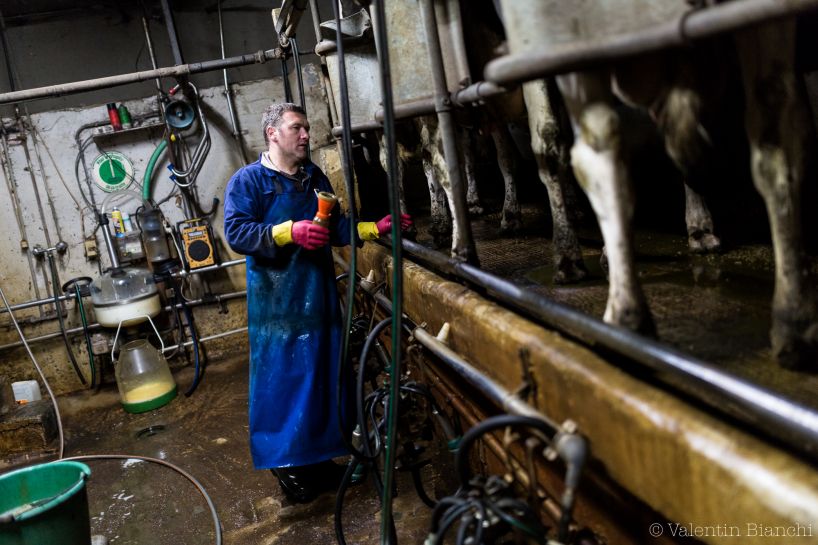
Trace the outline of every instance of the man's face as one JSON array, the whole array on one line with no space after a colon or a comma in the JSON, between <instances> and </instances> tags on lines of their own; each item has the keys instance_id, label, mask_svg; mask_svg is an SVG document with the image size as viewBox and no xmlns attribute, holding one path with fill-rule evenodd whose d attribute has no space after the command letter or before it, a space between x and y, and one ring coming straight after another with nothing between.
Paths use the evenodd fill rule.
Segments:
<instances>
[{"instance_id":1,"label":"man's face","mask_svg":"<svg viewBox=\"0 0 818 545\"><path fill-rule=\"evenodd\" d=\"M284 156L294 160L301 161L306 159L309 145L309 134L310 126L306 116L296 112L289 111L284 113L281 124L276 128L268 127L268 134L271 145L276 145Z\"/></svg>"}]
</instances>

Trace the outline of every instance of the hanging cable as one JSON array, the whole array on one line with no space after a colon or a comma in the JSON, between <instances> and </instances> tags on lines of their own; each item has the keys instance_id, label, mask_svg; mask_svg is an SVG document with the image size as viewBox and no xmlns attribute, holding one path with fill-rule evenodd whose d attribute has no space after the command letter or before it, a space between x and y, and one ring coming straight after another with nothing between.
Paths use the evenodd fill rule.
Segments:
<instances>
[{"instance_id":1,"label":"hanging cable","mask_svg":"<svg viewBox=\"0 0 818 545\"><path fill-rule=\"evenodd\" d=\"M357 219L355 191L351 171L352 150L351 139L349 102L346 69L344 60L342 36L340 30L340 14L337 2L332 2L336 24L336 35L338 43L338 67L340 86L340 99L344 131L342 137L342 146L341 161L347 195L349 224L350 248L350 273L347 284L347 310L343 316L343 336L339 357L338 374L336 384L336 395L338 400L343 399L345 370L349 365L349 336L352 323L356 283L357 249ZM348 437L349 431L344 425L343 419L339 416L339 426L344 442L353 454L358 451L351 444Z\"/></svg>"},{"instance_id":2,"label":"hanging cable","mask_svg":"<svg viewBox=\"0 0 818 545\"><path fill-rule=\"evenodd\" d=\"M389 201L392 218L392 321L392 341L391 392L387 427L386 448L384 467L384 495L381 514L381 544L387 544L387 530L392 524L392 487L395 453L395 434L399 401L399 378L401 374L401 344L402 320L403 274L400 211L400 196L397 176L398 170L396 150L395 121L386 23L383 0L375 0L373 4L374 11L376 48L379 60L384 118L383 122L387 157L388 157ZM348 114L343 122L345 133L350 131L350 122ZM338 36L339 58L341 55L341 37ZM340 35L340 21L336 21L338 35Z\"/></svg>"}]
</instances>

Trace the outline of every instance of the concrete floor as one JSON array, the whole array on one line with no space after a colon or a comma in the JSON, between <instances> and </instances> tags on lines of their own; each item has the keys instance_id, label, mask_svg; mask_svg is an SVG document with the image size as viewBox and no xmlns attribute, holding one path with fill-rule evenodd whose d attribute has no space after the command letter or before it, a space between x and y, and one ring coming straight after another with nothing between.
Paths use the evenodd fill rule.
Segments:
<instances>
[{"instance_id":1,"label":"concrete floor","mask_svg":"<svg viewBox=\"0 0 818 545\"><path fill-rule=\"evenodd\" d=\"M283 495L270 471L254 471L247 443L247 355L242 353L231 360L211 363L197 390L188 398L181 395L164 407L141 414L127 414L119 405L116 389L110 384L97 393L90 392L59 398L66 435L66 456L126 454L158 458L173 463L194 476L210 494L222 523L224 544L261 545L298 545L334 542L334 493L326 493L309 505L293 505ZM85 461L93 471L87 485L92 533L106 536L110 545L166 545L215 543L214 523L206 502L191 483L177 473L159 464L130 460ZM381 506L369 479L347 491L343 519L347 543L379 543ZM428 534L430 510L417 498L409 474L396 473L397 493L393 507L399 539L404 543L421 543ZM452 491L438 490L439 472L450 462L444 460L423 469L428 492L443 495ZM181 391L187 388L193 373L187 368L175 376Z\"/></svg>"}]
</instances>

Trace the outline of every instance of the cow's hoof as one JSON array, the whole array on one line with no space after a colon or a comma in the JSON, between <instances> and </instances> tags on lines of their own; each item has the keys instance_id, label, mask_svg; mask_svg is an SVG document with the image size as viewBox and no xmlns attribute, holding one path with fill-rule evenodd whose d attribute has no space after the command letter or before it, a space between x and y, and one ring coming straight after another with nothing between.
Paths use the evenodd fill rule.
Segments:
<instances>
[{"instance_id":1,"label":"cow's hoof","mask_svg":"<svg viewBox=\"0 0 818 545\"><path fill-rule=\"evenodd\" d=\"M562 285L578 283L588 276L588 272L582 260L573 260L569 258L561 258L557 261L556 270L552 280L554 284Z\"/></svg>"},{"instance_id":2,"label":"cow's hoof","mask_svg":"<svg viewBox=\"0 0 818 545\"><path fill-rule=\"evenodd\" d=\"M651 337L656 337L657 333L656 326L651 313L646 304L637 304L634 306L624 307L611 311L610 306L606 311L604 321L623 328Z\"/></svg>"},{"instance_id":3,"label":"cow's hoof","mask_svg":"<svg viewBox=\"0 0 818 545\"><path fill-rule=\"evenodd\" d=\"M518 216L504 216L501 221L500 230L502 235L515 235L521 231L523 226L521 218Z\"/></svg>"},{"instance_id":4,"label":"cow's hoof","mask_svg":"<svg viewBox=\"0 0 818 545\"><path fill-rule=\"evenodd\" d=\"M814 371L818 369L818 321L810 320L796 321L785 319L775 319L771 333L771 344L774 358L781 367L792 370Z\"/></svg>"},{"instance_id":5,"label":"cow's hoof","mask_svg":"<svg viewBox=\"0 0 818 545\"><path fill-rule=\"evenodd\" d=\"M688 236L688 243L690 251L697 254L714 253L718 252L721 248L721 243L719 238L710 232L700 231L695 231Z\"/></svg>"}]
</instances>

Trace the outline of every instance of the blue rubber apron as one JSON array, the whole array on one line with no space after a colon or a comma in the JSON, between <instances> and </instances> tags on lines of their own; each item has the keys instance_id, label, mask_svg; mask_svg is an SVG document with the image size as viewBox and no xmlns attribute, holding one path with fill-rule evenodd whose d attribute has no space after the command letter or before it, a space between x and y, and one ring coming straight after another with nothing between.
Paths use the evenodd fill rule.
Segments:
<instances>
[{"instance_id":1,"label":"blue rubber apron","mask_svg":"<svg viewBox=\"0 0 818 545\"><path fill-rule=\"evenodd\" d=\"M337 371L341 329L340 312L329 245L312 252L292 244L279 249L279 255L271 260L247 256L247 290L250 351L249 418L251 451L254 465L257 469L305 465L335 457L346 453L337 422L336 393ZM312 219L317 209L317 200L309 180L303 193L293 191L292 183L280 184L280 177L275 185L286 188L285 192L277 191L272 204L265 213L264 222L273 225L289 220Z\"/></svg>"}]
</instances>

